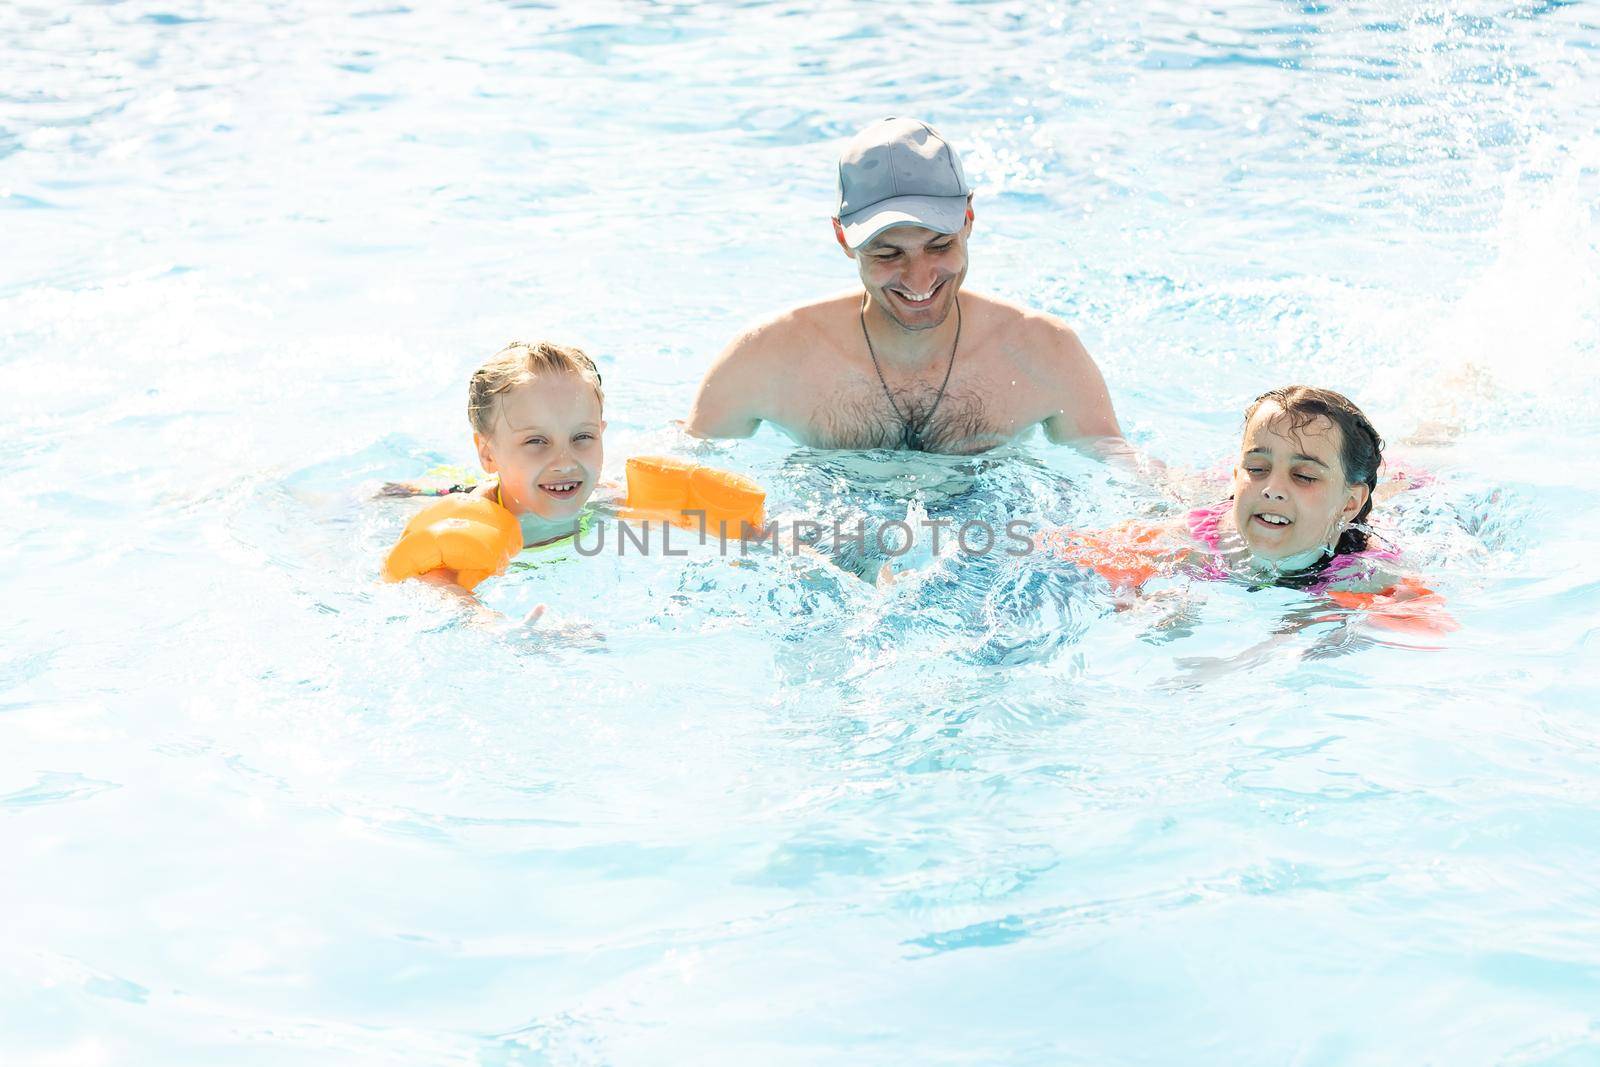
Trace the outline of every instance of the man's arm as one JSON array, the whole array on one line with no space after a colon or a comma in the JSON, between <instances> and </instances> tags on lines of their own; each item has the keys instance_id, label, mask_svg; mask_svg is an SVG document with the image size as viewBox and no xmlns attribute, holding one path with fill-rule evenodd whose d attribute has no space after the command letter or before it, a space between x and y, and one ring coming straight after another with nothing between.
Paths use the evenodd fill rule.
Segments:
<instances>
[{"instance_id":1,"label":"man's arm","mask_svg":"<svg viewBox=\"0 0 1600 1067\"><path fill-rule=\"evenodd\" d=\"M745 438L755 434L764 415L762 406L771 383L764 369L763 348L769 329L757 328L735 339L717 358L702 381L685 428L689 434L703 438Z\"/></svg>"},{"instance_id":2,"label":"man's arm","mask_svg":"<svg viewBox=\"0 0 1600 1067\"><path fill-rule=\"evenodd\" d=\"M1042 421L1046 436L1051 443L1070 444L1105 455L1114 455L1126 449L1109 394L1100 371L1073 331L1060 322L1048 321L1041 324L1043 357L1038 366L1038 374L1046 396L1051 397L1056 410Z\"/></svg>"},{"instance_id":3,"label":"man's arm","mask_svg":"<svg viewBox=\"0 0 1600 1067\"><path fill-rule=\"evenodd\" d=\"M1043 420L1046 437L1053 443L1066 444L1119 466L1144 480L1159 484L1167 482L1171 476L1164 463L1138 450L1123 437L1101 372L1071 329L1054 320L1046 320L1051 339L1041 347L1050 353L1041 376L1056 407L1056 413Z\"/></svg>"}]
</instances>

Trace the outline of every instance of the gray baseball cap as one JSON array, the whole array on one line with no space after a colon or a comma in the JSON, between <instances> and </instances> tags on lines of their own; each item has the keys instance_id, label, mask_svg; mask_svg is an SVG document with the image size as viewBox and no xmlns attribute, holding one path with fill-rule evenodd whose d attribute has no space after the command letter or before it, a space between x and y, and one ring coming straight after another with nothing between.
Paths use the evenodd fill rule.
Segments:
<instances>
[{"instance_id":1,"label":"gray baseball cap","mask_svg":"<svg viewBox=\"0 0 1600 1067\"><path fill-rule=\"evenodd\" d=\"M955 151L941 135L925 123L912 119L888 118L868 126L851 140L841 155L838 174L839 206L837 214L849 246L855 250L891 226L910 224L949 234L961 229L965 221L967 198L971 191Z\"/></svg>"}]
</instances>

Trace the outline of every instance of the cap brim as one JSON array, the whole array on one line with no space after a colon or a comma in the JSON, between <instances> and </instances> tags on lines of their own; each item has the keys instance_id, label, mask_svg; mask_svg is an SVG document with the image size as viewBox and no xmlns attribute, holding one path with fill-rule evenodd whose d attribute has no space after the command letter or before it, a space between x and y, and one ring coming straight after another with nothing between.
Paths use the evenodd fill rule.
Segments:
<instances>
[{"instance_id":1,"label":"cap brim","mask_svg":"<svg viewBox=\"0 0 1600 1067\"><path fill-rule=\"evenodd\" d=\"M964 226L968 197L901 196L882 201L839 220L850 249L859 248L887 229L903 225L919 226L941 233L955 233Z\"/></svg>"}]
</instances>

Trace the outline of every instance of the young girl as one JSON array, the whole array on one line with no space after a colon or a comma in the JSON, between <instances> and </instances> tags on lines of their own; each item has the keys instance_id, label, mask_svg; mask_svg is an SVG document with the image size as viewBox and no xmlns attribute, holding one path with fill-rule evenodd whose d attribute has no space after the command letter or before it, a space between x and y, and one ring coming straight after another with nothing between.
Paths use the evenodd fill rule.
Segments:
<instances>
[{"instance_id":1,"label":"young girl","mask_svg":"<svg viewBox=\"0 0 1600 1067\"><path fill-rule=\"evenodd\" d=\"M467 592L527 549L562 546L583 531L603 464L603 389L594 362L579 349L544 342L516 343L504 347L474 373L469 384L468 412L480 465L492 478L474 487L423 488L405 483L388 483L383 496L437 495L444 498L414 516L384 564L384 575L393 581L414 577ZM671 457L634 457L627 462L629 490L625 503L609 484L606 505L627 504L621 514L633 519L691 526L736 537L744 527L763 527L765 492L749 478ZM514 567L534 566L520 560Z\"/></svg>"},{"instance_id":2,"label":"young girl","mask_svg":"<svg viewBox=\"0 0 1600 1067\"><path fill-rule=\"evenodd\" d=\"M593 361L579 349L542 342L532 344L513 342L474 372L469 384L468 414L481 467L495 478L474 488L473 495L492 499L519 518L525 547L544 546L575 535L584 507L596 488L603 460L603 392L601 378Z\"/></svg>"},{"instance_id":3,"label":"young girl","mask_svg":"<svg viewBox=\"0 0 1600 1067\"><path fill-rule=\"evenodd\" d=\"M1209 580L1233 579L1302 588L1412 630L1426 616L1425 630L1455 628L1437 609L1440 599L1414 580L1392 573L1399 553L1373 536L1367 526L1382 458L1383 442L1365 415L1345 396L1327 389L1292 386L1262 394L1245 412L1246 423L1228 501L1190 511L1181 524L1128 523L1109 531L1089 532L1056 529L1043 536L1045 547L1107 578L1116 588L1136 588L1156 576L1185 573Z\"/></svg>"},{"instance_id":4,"label":"young girl","mask_svg":"<svg viewBox=\"0 0 1600 1067\"><path fill-rule=\"evenodd\" d=\"M523 549L555 545L578 534L587 504L596 487L603 462L603 393L600 375L593 361L581 350L545 342L513 342L494 355L474 373L469 383L468 414L480 463L492 477L473 488L467 498L447 498L416 515L385 563L385 575L393 579L418 576L430 582L469 590ZM387 494L410 487L387 486Z\"/></svg>"}]
</instances>

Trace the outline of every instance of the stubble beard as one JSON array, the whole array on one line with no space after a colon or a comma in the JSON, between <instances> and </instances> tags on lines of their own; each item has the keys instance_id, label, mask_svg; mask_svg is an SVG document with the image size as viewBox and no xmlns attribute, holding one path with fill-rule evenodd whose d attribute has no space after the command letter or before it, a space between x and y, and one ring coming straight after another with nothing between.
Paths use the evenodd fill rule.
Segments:
<instances>
[{"instance_id":1,"label":"stubble beard","mask_svg":"<svg viewBox=\"0 0 1600 1067\"><path fill-rule=\"evenodd\" d=\"M959 276L945 283L945 287L952 290L943 308L943 312L936 321L926 319L908 323L901 318L887 292L886 286L873 293L873 303L900 328L908 332L920 332L939 329L948 319L954 309L960 286L965 277Z\"/></svg>"}]
</instances>

